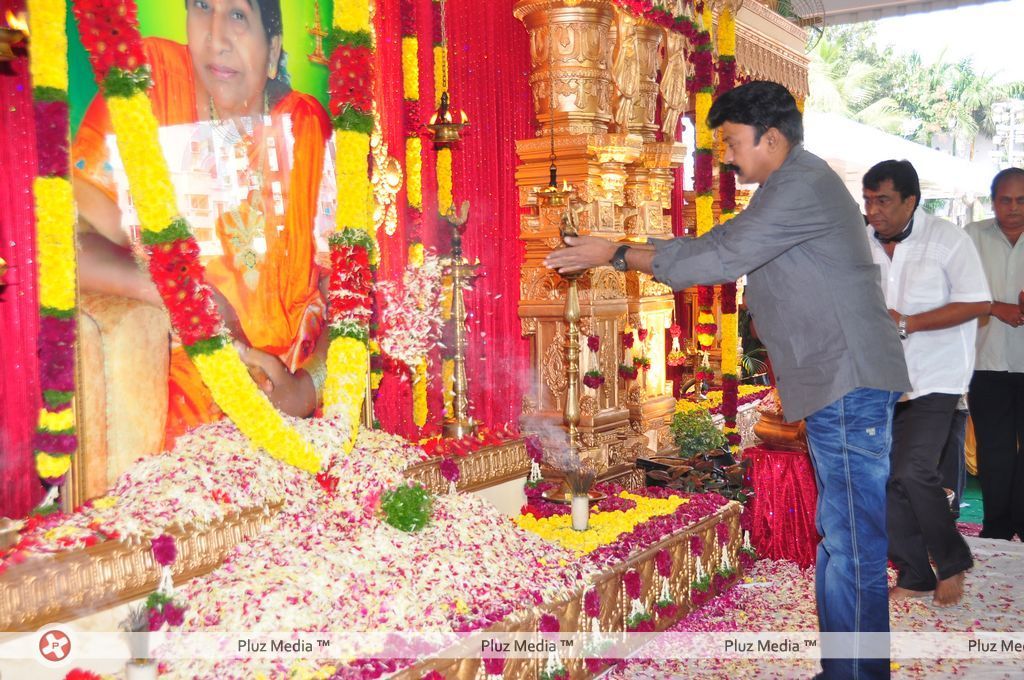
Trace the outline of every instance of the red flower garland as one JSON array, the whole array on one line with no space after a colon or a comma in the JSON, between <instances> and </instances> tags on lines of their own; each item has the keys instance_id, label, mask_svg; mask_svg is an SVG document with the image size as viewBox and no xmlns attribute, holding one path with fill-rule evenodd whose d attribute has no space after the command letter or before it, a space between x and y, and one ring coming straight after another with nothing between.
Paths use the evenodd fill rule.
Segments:
<instances>
[{"instance_id":1,"label":"red flower garland","mask_svg":"<svg viewBox=\"0 0 1024 680\"><path fill-rule=\"evenodd\" d=\"M330 56L330 72L328 86L330 97L331 114L340 115L346 107L352 106L361 111L370 111L373 105L372 78L373 74L372 53L368 47L339 45Z\"/></svg>"}]
</instances>

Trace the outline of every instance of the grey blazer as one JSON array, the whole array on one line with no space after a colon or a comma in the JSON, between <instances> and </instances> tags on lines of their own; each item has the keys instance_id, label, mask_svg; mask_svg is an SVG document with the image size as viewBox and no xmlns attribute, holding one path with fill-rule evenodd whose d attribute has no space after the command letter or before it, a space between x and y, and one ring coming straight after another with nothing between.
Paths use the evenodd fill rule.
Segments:
<instances>
[{"instance_id":1,"label":"grey blazer","mask_svg":"<svg viewBox=\"0 0 1024 680\"><path fill-rule=\"evenodd\" d=\"M696 284L721 284L748 274L747 303L772 362L786 420L799 421L860 386L900 392L911 390L900 339L885 306L878 267L872 262L862 215L840 178L823 160L796 145L780 168L757 190L744 212L702 237L652 241L657 250L652 264L655 278L678 291Z\"/></svg>"}]
</instances>

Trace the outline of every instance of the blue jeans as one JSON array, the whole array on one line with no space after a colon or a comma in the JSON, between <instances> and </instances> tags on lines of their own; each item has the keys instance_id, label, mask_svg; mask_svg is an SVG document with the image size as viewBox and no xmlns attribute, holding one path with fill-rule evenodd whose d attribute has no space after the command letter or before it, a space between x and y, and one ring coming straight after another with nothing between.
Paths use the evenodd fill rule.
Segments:
<instances>
[{"instance_id":1,"label":"blue jeans","mask_svg":"<svg viewBox=\"0 0 1024 680\"><path fill-rule=\"evenodd\" d=\"M828 633L853 632L889 632L887 573L886 486L889 470L893 409L899 393L867 388L858 388L806 418L806 432L818 490L816 525L821 539L817 550L816 592L820 631ZM887 678L891 675L889 658L860 658L854 643L840 651L850 653L851 658L822 658L823 678L850 679Z\"/></svg>"}]
</instances>

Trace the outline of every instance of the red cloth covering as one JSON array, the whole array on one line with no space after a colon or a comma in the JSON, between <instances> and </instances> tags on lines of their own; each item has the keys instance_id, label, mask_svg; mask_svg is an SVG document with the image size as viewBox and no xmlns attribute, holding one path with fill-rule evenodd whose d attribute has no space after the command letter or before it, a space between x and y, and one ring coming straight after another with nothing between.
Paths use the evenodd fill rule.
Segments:
<instances>
[{"instance_id":1,"label":"red cloth covering","mask_svg":"<svg viewBox=\"0 0 1024 680\"><path fill-rule=\"evenodd\" d=\"M6 286L0 288L0 354L4 359L0 372L0 468L4 472L0 487L0 516L23 517L42 497L44 490L34 469L32 441L39 405L39 371L37 358L38 310L36 256L33 203L31 187L36 171L36 148L32 98L27 53L21 50L17 58L0 68L0 255L10 267L5 280ZM17 13L25 7L21 0L3 0L0 4L0 16L8 9Z\"/></svg>"},{"instance_id":2,"label":"red cloth covering","mask_svg":"<svg viewBox=\"0 0 1024 680\"><path fill-rule=\"evenodd\" d=\"M815 523L815 513L817 494L814 474L808 454L801 452L778 451L756 447L745 450L744 455L751 460L750 475L754 496L746 512L751 512L750 534L751 542L760 557L771 559L787 559L805 568L814 563L818 538Z\"/></svg>"}]
</instances>

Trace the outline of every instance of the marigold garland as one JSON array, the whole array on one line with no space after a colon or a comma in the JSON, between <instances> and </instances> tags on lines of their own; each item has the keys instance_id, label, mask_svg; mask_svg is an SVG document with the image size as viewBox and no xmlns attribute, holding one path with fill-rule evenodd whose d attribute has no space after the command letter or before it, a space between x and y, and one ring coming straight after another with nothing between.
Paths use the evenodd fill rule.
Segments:
<instances>
[{"instance_id":1,"label":"marigold garland","mask_svg":"<svg viewBox=\"0 0 1024 680\"><path fill-rule=\"evenodd\" d=\"M348 69L355 71L353 77L340 80L350 85L356 80L359 86L331 88L330 105L335 131L337 158L337 212L336 231L330 240L332 259L332 274L329 286L329 306L328 321L331 337L327 359L328 374L324 389L324 415L347 414L352 432L345 452L351 451L357 435L370 365L370 321L373 310L371 298L373 278L370 266L375 260L375 244L371 214L372 186L369 177L370 136L374 127L372 94L373 90L373 56L374 42L370 0L348 0L334 4L333 28L328 40L332 47L332 76ZM353 69L349 55L359 55L358 65Z\"/></svg>"},{"instance_id":2,"label":"marigold garland","mask_svg":"<svg viewBox=\"0 0 1024 680\"><path fill-rule=\"evenodd\" d=\"M725 422L723 428L733 452L738 452L741 438L737 427L739 359L737 288L735 283L721 285L721 312L723 395L722 414ZM730 5L724 4L721 10L718 21L718 43L719 61L717 67L719 81L716 95L720 95L734 88L736 79L736 25L734 13ZM720 223L724 224L735 215L735 173L722 164L719 171Z\"/></svg>"},{"instance_id":3,"label":"marigold garland","mask_svg":"<svg viewBox=\"0 0 1024 680\"><path fill-rule=\"evenodd\" d=\"M150 257L150 273L186 350L217 403L245 435L273 457L310 472L318 472L321 462L318 452L289 425L252 380L248 371L226 336L198 257L200 251L186 221L177 214L173 185L158 139L158 126L147 91L151 84L148 65L144 63L141 37L138 30L136 6L132 0L77 0L73 6L83 41L109 109L111 121L143 231L142 239ZM116 43L109 39L113 35L121 37Z\"/></svg>"},{"instance_id":4,"label":"marigold garland","mask_svg":"<svg viewBox=\"0 0 1024 680\"><path fill-rule=\"evenodd\" d=\"M439 107L444 85L447 81L448 69L448 53L442 39L444 29L442 22L441 3L435 0L431 3L432 13L432 26L434 94L434 107ZM436 149L435 165L436 169L438 213L445 215L451 210L453 203L452 155L450 147L441 147ZM442 361L441 386L445 417L450 417L454 412L454 368L453 347L447 347ZM451 278L447 276L444 283L444 296L442 302L442 311L445 322L450 325L452 307Z\"/></svg>"},{"instance_id":5,"label":"marigold garland","mask_svg":"<svg viewBox=\"0 0 1024 680\"><path fill-rule=\"evenodd\" d=\"M697 237L704 237L714 225L713 204L712 149L714 137L706 119L712 105L713 77L711 66L711 43L709 38L695 47L691 56L694 69L690 87L695 93L695 132L694 183ZM717 330L713 310L714 286L699 286L697 300L697 320L695 331L699 351L706 353L711 350ZM698 23L701 29L711 27L711 11L709 3L704 3L703 8L699 8ZM710 382L714 376L711 372L699 369L696 375L698 382Z\"/></svg>"},{"instance_id":6,"label":"marigold garland","mask_svg":"<svg viewBox=\"0 0 1024 680\"><path fill-rule=\"evenodd\" d=\"M42 505L56 503L59 488L63 483L78 445L73 404L75 382L76 272L74 229L76 214L70 181L67 57L66 6L63 0L29 0L27 5L32 46L29 65L33 88L33 111L36 122L36 146L39 151L38 175L33 182L32 190L35 207L40 327L39 335L40 383L42 400L46 407L40 410L33 442L36 473L51 488Z\"/></svg>"},{"instance_id":7,"label":"marigold garland","mask_svg":"<svg viewBox=\"0 0 1024 680\"><path fill-rule=\"evenodd\" d=\"M402 0L399 7L402 17L402 68L405 114L407 231L409 243L409 264L414 267L423 267L422 218L422 144L419 135L419 101L420 97L419 42L417 35L417 10L415 0ZM416 360L413 368L412 397L413 423L420 428L425 427L428 416L428 365L427 356L423 355Z\"/></svg>"}]
</instances>

